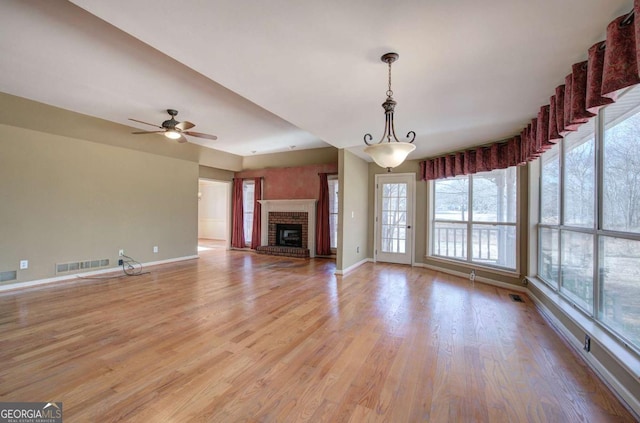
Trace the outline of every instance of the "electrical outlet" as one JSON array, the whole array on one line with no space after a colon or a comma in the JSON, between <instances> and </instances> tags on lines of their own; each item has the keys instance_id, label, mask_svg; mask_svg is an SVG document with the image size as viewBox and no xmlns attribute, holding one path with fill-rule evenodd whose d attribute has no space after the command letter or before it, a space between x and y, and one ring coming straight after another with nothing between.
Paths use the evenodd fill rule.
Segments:
<instances>
[{"instance_id":1,"label":"electrical outlet","mask_svg":"<svg viewBox=\"0 0 640 423\"><path fill-rule=\"evenodd\" d=\"M472 281L475 281L476 273L475 269L471 270L471 271L469 275L469 279Z\"/></svg>"},{"instance_id":2,"label":"electrical outlet","mask_svg":"<svg viewBox=\"0 0 640 423\"><path fill-rule=\"evenodd\" d=\"M585 334L584 345L583 349L587 352L590 352L590 339L589 335Z\"/></svg>"},{"instance_id":3,"label":"electrical outlet","mask_svg":"<svg viewBox=\"0 0 640 423\"><path fill-rule=\"evenodd\" d=\"M19 266L20 270L23 270L28 269L29 264L28 260L20 260L20 262Z\"/></svg>"},{"instance_id":4,"label":"electrical outlet","mask_svg":"<svg viewBox=\"0 0 640 423\"><path fill-rule=\"evenodd\" d=\"M356 252L357 253L359 253L360 249L359 245L358 247L357 245Z\"/></svg>"},{"instance_id":5,"label":"electrical outlet","mask_svg":"<svg viewBox=\"0 0 640 423\"><path fill-rule=\"evenodd\" d=\"M158 246L154 246L153 249L153 253L158 253L159 249L158 250Z\"/></svg>"},{"instance_id":6,"label":"electrical outlet","mask_svg":"<svg viewBox=\"0 0 640 423\"><path fill-rule=\"evenodd\" d=\"M123 259L119 259L118 261L118 265L122 266L123 264Z\"/></svg>"},{"instance_id":7,"label":"electrical outlet","mask_svg":"<svg viewBox=\"0 0 640 423\"><path fill-rule=\"evenodd\" d=\"M118 255L120 256L124 256L124 249L120 249Z\"/></svg>"}]
</instances>

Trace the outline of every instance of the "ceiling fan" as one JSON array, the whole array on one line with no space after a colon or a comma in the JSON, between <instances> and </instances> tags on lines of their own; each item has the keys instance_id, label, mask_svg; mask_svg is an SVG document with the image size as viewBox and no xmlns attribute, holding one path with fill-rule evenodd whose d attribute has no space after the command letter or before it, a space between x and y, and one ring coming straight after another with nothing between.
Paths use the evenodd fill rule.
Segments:
<instances>
[{"instance_id":1,"label":"ceiling fan","mask_svg":"<svg viewBox=\"0 0 640 423\"><path fill-rule=\"evenodd\" d=\"M180 143L188 142L184 135L186 135L213 140L217 140L217 136L198 132L188 131L196 125L188 121L178 122L175 118L179 111L172 109L167 109L167 113L171 116L171 118L162 122L161 126L142 121L135 119L129 118L129 120L159 128L162 130L156 131L144 131L134 132L131 134L146 134L163 133L168 138L176 140Z\"/></svg>"}]
</instances>

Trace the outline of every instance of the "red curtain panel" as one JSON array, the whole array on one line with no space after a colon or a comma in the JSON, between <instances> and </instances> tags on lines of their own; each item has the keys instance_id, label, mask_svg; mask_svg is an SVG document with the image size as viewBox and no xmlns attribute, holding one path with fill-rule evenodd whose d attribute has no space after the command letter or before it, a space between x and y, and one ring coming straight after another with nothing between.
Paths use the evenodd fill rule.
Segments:
<instances>
[{"instance_id":1,"label":"red curtain panel","mask_svg":"<svg viewBox=\"0 0 640 423\"><path fill-rule=\"evenodd\" d=\"M231 247L236 248L245 248L245 244L243 222L244 215L243 206L243 180L239 178L234 178L233 181L232 208L232 226Z\"/></svg>"},{"instance_id":2,"label":"red curtain panel","mask_svg":"<svg viewBox=\"0 0 640 423\"><path fill-rule=\"evenodd\" d=\"M329 194L327 173L320 173L319 175L320 181L319 196L317 204L316 229L316 255L330 255L331 253L329 211Z\"/></svg>"}]
</instances>

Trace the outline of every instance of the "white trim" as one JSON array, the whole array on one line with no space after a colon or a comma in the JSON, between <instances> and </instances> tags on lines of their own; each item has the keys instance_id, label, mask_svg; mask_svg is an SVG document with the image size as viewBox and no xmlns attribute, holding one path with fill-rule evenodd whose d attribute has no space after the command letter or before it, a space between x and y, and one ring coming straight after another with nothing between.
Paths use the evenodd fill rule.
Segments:
<instances>
[{"instance_id":1,"label":"white trim","mask_svg":"<svg viewBox=\"0 0 640 423\"><path fill-rule=\"evenodd\" d=\"M640 379L640 357L625 347L592 319L586 317L581 312L543 282L536 278L527 277L528 281L545 295L545 297L554 303L558 309L582 331L598 342L601 347L621 366L636 380Z\"/></svg>"},{"instance_id":2,"label":"white trim","mask_svg":"<svg viewBox=\"0 0 640 423\"><path fill-rule=\"evenodd\" d=\"M603 364L592 355L584 350L582 342L576 338L546 306L546 305L529 290L528 295L534 302L540 311L575 351L604 382L609 385L614 394L632 410L638 420L640 416L640 401L623 385L619 381ZM590 332L585 330L580 323L575 321L560 304L556 303L560 310L582 330L589 334L594 340L598 340L600 346L620 364L624 364L621 359L613 355L602 341ZM533 279L527 278L539 289L542 282L538 282ZM630 371L629 365L624 365L625 370ZM545 287L542 291L546 295L545 289L550 289ZM632 376L639 378L631 372ZM549 299L555 303L553 298ZM637 359L632 361L637 363Z\"/></svg>"},{"instance_id":3,"label":"white trim","mask_svg":"<svg viewBox=\"0 0 640 423\"><path fill-rule=\"evenodd\" d=\"M77 277L87 277L109 273L117 272L122 266L117 266L90 272L72 274L56 277L30 281L4 285L0 285L0 294L6 291L12 291L27 288L35 287L43 285L53 284L59 282L68 282L85 281L81 279ZM194 255L143 263L141 264L146 267L169 263L194 259L198 259L199 255Z\"/></svg>"},{"instance_id":4,"label":"white trim","mask_svg":"<svg viewBox=\"0 0 640 423\"><path fill-rule=\"evenodd\" d=\"M528 293L529 291L525 287L507 283L484 277L476 276L475 281L490 285L519 292ZM423 263L415 263L414 266L417 267L427 268L428 269L445 273L452 275L461 277L465 279L469 279L469 275L466 273Z\"/></svg>"},{"instance_id":5,"label":"white trim","mask_svg":"<svg viewBox=\"0 0 640 423\"><path fill-rule=\"evenodd\" d=\"M308 217L307 220L308 227L307 231L308 235L308 243L307 247L310 252L310 258L314 258L316 250L315 248L316 222L316 199L296 199L292 200L257 200L261 205L261 246L268 246L268 234L269 230L268 217L269 212L306 212Z\"/></svg>"},{"instance_id":6,"label":"white trim","mask_svg":"<svg viewBox=\"0 0 640 423\"><path fill-rule=\"evenodd\" d=\"M374 262L373 258L366 258L352 265L345 269L341 270L336 270L333 274L340 275L345 275L345 274L354 270L364 264L368 262Z\"/></svg>"},{"instance_id":7,"label":"white trim","mask_svg":"<svg viewBox=\"0 0 640 423\"><path fill-rule=\"evenodd\" d=\"M468 268L470 270L474 269L478 269L489 272L509 277L520 278L520 273L504 268L496 267L474 262L468 262L442 256L425 256L424 258L434 261L456 265L456 266Z\"/></svg>"}]
</instances>

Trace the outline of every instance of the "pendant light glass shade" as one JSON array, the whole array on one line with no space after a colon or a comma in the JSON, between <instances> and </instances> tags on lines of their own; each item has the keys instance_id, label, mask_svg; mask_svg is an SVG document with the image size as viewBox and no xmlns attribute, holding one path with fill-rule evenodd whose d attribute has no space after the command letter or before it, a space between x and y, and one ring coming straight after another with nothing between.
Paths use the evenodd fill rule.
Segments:
<instances>
[{"instance_id":1,"label":"pendant light glass shade","mask_svg":"<svg viewBox=\"0 0 640 423\"><path fill-rule=\"evenodd\" d=\"M410 152L415 151L416 145L404 142L382 142L384 143L370 145L364 149L365 153L371 156L375 163L381 167L390 169L398 166L404 162Z\"/></svg>"}]
</instances>

